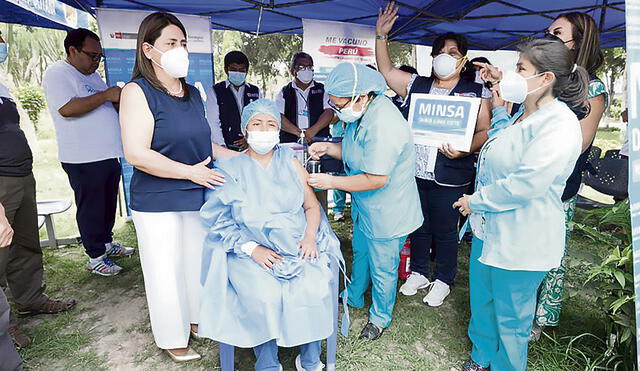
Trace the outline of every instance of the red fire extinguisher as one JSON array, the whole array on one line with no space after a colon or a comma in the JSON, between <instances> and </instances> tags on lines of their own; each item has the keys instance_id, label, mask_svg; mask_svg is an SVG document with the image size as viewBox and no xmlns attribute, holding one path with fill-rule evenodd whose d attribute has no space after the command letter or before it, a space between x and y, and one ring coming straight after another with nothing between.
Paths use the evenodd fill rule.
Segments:
<instances>
[{"instance_id":1,"label":"red fire extinguisher","mask_svg":"<svg viewBox=\"0 0 640 371\"><path fill-rule=\"evenodd\" d=\"M398 270L398 275L401 280L406 280L411 273L410 268L410 250L411 246L409 237L407 238L401 250L400 255L400 262Z\"/></svg>"}]
</instances>

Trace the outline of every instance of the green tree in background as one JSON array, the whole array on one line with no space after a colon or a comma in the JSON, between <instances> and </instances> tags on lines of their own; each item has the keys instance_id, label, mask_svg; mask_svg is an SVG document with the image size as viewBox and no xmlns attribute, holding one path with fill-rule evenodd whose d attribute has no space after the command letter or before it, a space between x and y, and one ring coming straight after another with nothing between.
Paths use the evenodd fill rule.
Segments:
<instances>
[{"instance_id":1,"label":"green tree in background","mask_svg":"<svg viewBox=\"0 0 640 371\"><path fill-rule=\"evenodd\" d=\"M64 58L64 52L63 41L66 34L64 31L25 26L9 24L1 24L0 28L6 36L6 40L9 46L9 56L6 67L16 86L31 85L41 85L43 75L47 67L54 62Z\"/></svg>"},{"instance_id":2,"label":"green tree in background","mask_svg":"<svg viewBox=\"0 0 640 371\"><path fill-rule=\"evenodd\" d=\"M619 47L617 48L603 49L604 61L597 74L604 77L608 90L610 103L607 109L607 116L612 117L618 117L621 111L620 108L613 104L615 97L615 92L614 88L617 80L624 77L623 76L626 64L626 52L623 48Z\"/></svg>"}]
</instances>

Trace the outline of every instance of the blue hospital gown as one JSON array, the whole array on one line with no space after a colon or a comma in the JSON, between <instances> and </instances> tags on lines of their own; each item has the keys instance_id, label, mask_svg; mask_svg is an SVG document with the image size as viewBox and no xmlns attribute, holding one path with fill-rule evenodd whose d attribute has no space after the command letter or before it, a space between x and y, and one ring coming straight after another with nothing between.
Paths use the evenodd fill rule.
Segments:
<instances>
[{"instance_id":1,"label":"blue hospital gown","mask_svg":"<svg viewBox=\"0 0 640 371\"><path fill-rule=\"evenodd\" d=\"M299 260L299 243L304 235L306 224L303 189L293 164L293 151L287 148L277 148L269 165L266 169L246 154L217 161L217 169L225 174L226 184L206 193L206 201L200 212L208 228L203 254L202 281L204 286L199 327L199 335L221 342L241 347L253 347L274 339L279 346L289 347L324 339L334 333L333 320L336 315L333 311L331 287L332 274L328 263L344 265L339 241L329 225L323 211L317 235L317 244L320 257L316 263ZM284 257L283 261L267 271L240 249L243 243L254 241L273 250Z\"/></svg>"}]
</instances>

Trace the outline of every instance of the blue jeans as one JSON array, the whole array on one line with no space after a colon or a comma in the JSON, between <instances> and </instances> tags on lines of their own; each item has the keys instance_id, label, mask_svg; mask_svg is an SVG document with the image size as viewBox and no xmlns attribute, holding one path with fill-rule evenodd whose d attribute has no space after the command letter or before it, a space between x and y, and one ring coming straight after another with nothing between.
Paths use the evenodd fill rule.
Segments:
<instances>
[{"instance_id":1,"label":"blue jeans","mask_svg":"<svg viewBox=\"0 0 640 371\"><path fill-rule=\"evenodd\" d=\"M275 339L252 348L256 356L255 371L279 371L280 365L278 358L278 347ZM306 344L300 345L300 354L302 367L308 370L314 370L320 363L321 341L316 341Z\"/></svg>"},{"instance_id":2,"label":"blue jeans","mask_svg":"<svg viewBox=\"0 0 640 371\"><path fill-rule=\"evenodd\" d=\"M485 265L478 260L482 253L483 241L474 237L470 258L469 277L471 316L468 330L468 334L472 344L471 358L480 365L496 371L526 370L528 353L528 343L536 306L537 290L547 271L529 271L507 270Z\"/></svg>"}]
</instances>

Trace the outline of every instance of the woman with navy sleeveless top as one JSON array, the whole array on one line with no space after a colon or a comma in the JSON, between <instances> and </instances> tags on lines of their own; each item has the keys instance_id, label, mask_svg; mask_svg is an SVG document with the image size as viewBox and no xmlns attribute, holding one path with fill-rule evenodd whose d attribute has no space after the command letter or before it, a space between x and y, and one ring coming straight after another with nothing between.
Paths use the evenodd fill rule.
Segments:
<instances>
[{"instance_id":1,"label":"woman with navy sleeveless top","mask_svg":"<svg viewBox=\"0 0 640 371\"><path fill-rule=\"evenodd\" d=\"M398 8L390 2L378 18L376 29L376 58L379 70L384 76L389 87L405 100L401 110L407 119L412 94L422 93L483 98L475 129L470 152L458 152L446 143L439 148L416 144L416 178L424 220L423 225L409 236L411 240L411 254L410 269L412 273L400 288L402 295L415 295L418 289L428 288L428 294L422 299L428 306L439 307L449 294L457 272L458 232L459 215L450 205L468 191L474 177L474 152L478 151L487 139L487 131L490 126L490 91L475 81L475 73L467 63L468 44L464 35L449 33L438 36L432 45L433 69L430 78L405 72L393 66L388 51L387 36L395 22ZM430 274L430 256L435 256L434 274Z\"/></svg>"},{"instance_id":2,"label":"woman with navy sleeveless top","mask_svg":"<svg viewBox=\"0 0 640 371\"><path fill-rule=\"evenodd\" d=\"M204 190L224 183L224 177L211 169L213 157L226 155L229 151L211 142L211 130L205 116L204 106L198 90L184 81L188 68L185 28L175 16L159 12L147 16L142 22L138 33L137 52L132 81L122 91L120 115L125 156L134 169L131 185L131 206L133 220L136 228L152 330L156 344L176 362L199 359L200 355L188 347L190 334L196 334L201 293L200 274L202 249L206 230L199 217L199 210L204 203Z\"/></svg>"}]
</instances>

